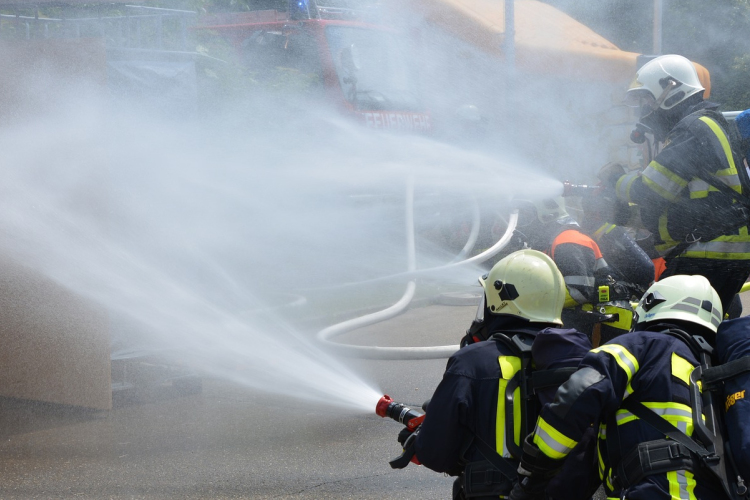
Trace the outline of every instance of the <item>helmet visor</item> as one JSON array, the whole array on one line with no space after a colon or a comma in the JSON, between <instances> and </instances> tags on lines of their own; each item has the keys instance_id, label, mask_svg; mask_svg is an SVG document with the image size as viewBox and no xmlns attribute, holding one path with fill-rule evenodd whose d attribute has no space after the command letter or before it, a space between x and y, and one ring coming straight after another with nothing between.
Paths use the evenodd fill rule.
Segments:
<instances>
[{"instance_id":1,"label":"helmet visor","mask_svg":"<svg viewBox=\"0 0 750 500\"><path fill-rule=\"evenodd\" d=\"M659 104L651 92L644 89L634 89L627 92L625 100L625 104L628 106L639 109L638 118L643 118L647 116L658 108Z\"/></svg>"},{"instance_id":2,"label":"helmet visor","mask_svg":"<svg viewBox=\"0 0 750 500\"><path fill-rule=\"evenodd\" d=\"M632 89L627 92L625 97L624 104L630 107L643 109L646 106L653 107L656 103L656 99L651 92L643 88Z\"/></svg>"}]
</instances>

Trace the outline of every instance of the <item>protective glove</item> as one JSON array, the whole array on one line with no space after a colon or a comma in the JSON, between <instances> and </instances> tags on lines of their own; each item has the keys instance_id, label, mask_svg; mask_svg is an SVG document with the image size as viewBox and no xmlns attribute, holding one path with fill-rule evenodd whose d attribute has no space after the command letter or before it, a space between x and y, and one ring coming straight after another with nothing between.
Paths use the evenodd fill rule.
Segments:
<instances>
[{"instance_id":1,"label":"protective glove","mask_svg":"<svg viewBox=\"0 0 750 500\"><path fill-rule=\"evenodd\" d=\"M397 439L397 440L405 449L405 443L409 437L410 437L422 426L418 426L416 429L412 430L411 431L408 427L404 427L399 433Z\"/></svg>"},{"instance_id":2,"label":"protective glove","mask_svg":"<svg viewBox=\"0 0 750 500\"><path fill-rule=\"evenodd\" d=\"M614 189L618 180L627 173L626 167L619 163L611 162L601 167L597 176L605 188Z\"/></svg>"},{"instance_id":3,"label":"protective glove","mask_svg":"<svg viewBox=\"0 0 750 500\"><path fill-rule=\"evenodd\" d=\"M419 433L421 425L416 427L413 432L404 433L407 429L402 430L399 434L399 442L401 442L403 447L403 452L397 457L389 462L390 466L395 469L401 469L406 467L410 462L419 465L421 464L415 454L415 450L416 438ZM402 435L404 435L404 442L401 441Z\"/></svg>"}]
</instances>

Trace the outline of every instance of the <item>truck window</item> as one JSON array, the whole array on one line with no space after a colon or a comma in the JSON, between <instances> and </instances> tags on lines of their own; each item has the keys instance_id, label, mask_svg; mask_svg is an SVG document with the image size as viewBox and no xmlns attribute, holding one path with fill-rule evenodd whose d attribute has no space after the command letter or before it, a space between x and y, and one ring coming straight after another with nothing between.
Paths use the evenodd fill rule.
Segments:
<instances>
[{"instance_id":1,"label":"truck window","mask_svg":"<svg viewBox=\"0 0 750 500\"><path fill-rule=\"evenodd\" d=\"M410 71L406 62L404 54L393 33L381 30L347 26L331 25L326 28L326 36L337 74L343 93L356 109L365 110L390 110L419 111L420 107Z\"/></svg>"},{"instance_id":2,"label":"truck window","mask_svg":"<svg viewBox=\"0 0 750 500\"><path fill-rule=\"evenodd\" d=\"M292 88L305 91L315 91L322 87L323 81L323 74L319 51L319 45L316 40L311 34L301 30L295 30L289 33L278 31L257 30L242 42L244 63L258 80L271 84L278 88Z\"/></svg>"}]
</instances>

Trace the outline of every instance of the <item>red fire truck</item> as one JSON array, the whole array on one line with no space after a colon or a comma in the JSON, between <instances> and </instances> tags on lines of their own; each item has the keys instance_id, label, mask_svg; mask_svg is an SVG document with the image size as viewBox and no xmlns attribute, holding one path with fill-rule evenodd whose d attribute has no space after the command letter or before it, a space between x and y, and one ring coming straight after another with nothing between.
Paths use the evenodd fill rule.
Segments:
<instances>
[{"instance_id":1,"label":"red fire truck","mask_svg":"<svg viewBox=\"0 0 750 500\"><path fill-rule=\"evenodd\" d=\"M296 78L308 93L332 103L370 128L395 129L422 133L431 131L431 117L425 110L404 52L404 44L399 42L399 33L379 23L377 9L364 2L357 2L357 8L348 7L340 0L289 0L285 11L263 10L206 15L199 20L197 29L210 31L229 41L255 79L261 81L278 78L281 71L289 78Z\"/></svg>"}]
</instances>

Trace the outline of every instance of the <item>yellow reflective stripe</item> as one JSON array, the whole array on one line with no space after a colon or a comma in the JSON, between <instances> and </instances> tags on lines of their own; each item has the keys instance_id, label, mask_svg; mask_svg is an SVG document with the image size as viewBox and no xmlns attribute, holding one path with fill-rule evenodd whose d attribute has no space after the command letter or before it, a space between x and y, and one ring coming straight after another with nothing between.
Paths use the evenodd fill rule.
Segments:
<instances>
[{"instance_id":1,"label":"yellow reflective stripe","mask_svg":"<svg viewBox=\"0 0 750 500\"><path fill-rule=\"evenodd\" d=\"M607 234L613 230L616 226L615 224L608 223L604 223L603 225L594 232L593 237L597 241L603 234Z\"/></svg>"},{"instance_id":2,"label":"yellow reflective stripe","mask_svg":"<svg viewBox=\"0 0 750 500\"><path fill-rule=\"evenodd\" d=\"M683 255L687 257L702 258L709 258L723 260L741 260L750 259L750 237L742 235L732 235L722 236L708 242L697 242L691 245Z\"/></svg>"},{"instance_id":3,"label":"yellow reflective stripe","mask_svg":"<svg viewBox=\"0 0 750 500\"><path fill-rule=\"evenodd\" d=\"M639 171L633 171L621 177L618 180L615 187L617 199L618 198L625 201L631 202L630 193L633 183L639 175Z\"/></svg>"},{"instance_id":4,"label":"yellow reflective stripe","mask_svg":"<svg viewBox=\"0 0 750 500\"><path fill-rule=\"evenodd\" d=\"M689 378L694 368L694 367L689 361L684 358L673 352L671 358L671 371L672 375L683 381L686 385L690 386L690 382Z\"/></svg>"},{"instance_id":5,"label":"yellow reflective stripe","mask_svg":"<svg viewBox=\"0 0 750 500\"><path fill-rule=\"evenodd\" d=\"M675 471L667 472L666 476L669 483L669 492L672 500L697 500L694 491L696 484L693 474L688 471L681 471Z\"/></svg>"},{"instance_id":6,"label":"yellow reflective stripe","mask_svg":"<svg viewBox=\"0 0 750 500\"><path fill-rule=\"evenodd\" d=\"M505 408L505 404L507 385L509 381L521 368L521 361L519 357L513 356L499 356L498 360L501 372L501 377L499 381L498 396L496 416L496 451L502 456L508 458L512 456L505 441L506 427ZM520 388L516 388L513 393L514 433L514 440L517 445L520 443L521 417L521 404L517 404L520 400Z\"/></svg>"},{"instance_id":7,"label":"yellow reflective stripe","mask_svg":"<svg viewBox=\"0 0 750 500\"><path fill-rule=\"evenodd\" d=\"M643 402L642 404L655 413L666 420L672 425L690 437L694 431L692 412L691 407L679 403L665 402ZM637 420L639 418L625 409L619 409L616 413L616 422L618 426ZM704 421L705 416L701 415Z\"/></svg>"},{"instance_id":8,"label":"yellow reflective stripe","mask_svg":"<svg viewBox=\"0 0 750 500\"><path fill-rule=\"evenodd\" d=\"M542 452L547 456L554 459L560 459L565 457L578 443L574 440L566 436L546 422L542 417L539 417L534 434L533 443L537 445Z\"/></svg>"},{"instance_id":9,"label":"yellow reflective stripe","mask_svg":"<svg viewBox=\"0 0 750 500\"><path fill-rule=\"evenodd\" d=\"M607 467L605 465L602 453L602 444L606 439L606 424L600 424L598 436L597 447L597 454L599 469L599 474L600 480L604 480Z\"/></svg>"},{"instance_id":10,"label":"yellow reflective stripe","mask_svg":"<svg viewBox=\"0 0 750 500\"><path fill-rule=\"evenodd\" d=\"M716 136L720 143L723 151L727 159L729 166L728 170L730 170L732 174L737 174L737 171L730 145L727 137L723 130L714 120L704 116L698 119L703 122L706 123ZM741 190L737 191L741 193Z\"/></svg>"},{"instance_id":11,"label":"yellow reflective stripe","mask_svg":"<svg viewBox=\"0 0 750 500\"><path fill-rule=\"evenodd\" d=\"M626 373L629 387L632 378L639 369L639 365L637 359L623 346L616 344L606 344L594 349L590 352L605 352L611 355L617 363Z\"/></svg>"},{"instance_id":12,"label":"yellow reflective stripe","mask_svg":"<svg viewBox=\"0 0 750 500\"><path fill-rule=\"evenodd\" d=\"M660 216L659 221L658 228L659 232L659 236L663 243L655 246L659 252L663 253L670 249L678 244L678 241L674 240L671 236L668 231L668 218L666 212Z\"/></svg>"},{"instance_id":13,"label":"yellow reflective stripe","mask_svg":"<svg viewBox=\"0 0 750 500\"><path fill-rule=\"evenodd\" d=\"M502 378L506 380L506 381L510 379L520 370L521 366L521 361L519 357L513 356L499 356L498 361L500 366Z\"/></svg>"},{"instance_id":14,"label":"yellow reflective stripe","mask_svg":"<svg viewBox=\"0 0 750 500\"><path fill-rule=\"evenodd\" d=\"M719 192L719 189L711 185L707 182L701 179L693 178L688 185L691 199L707 198L709 192ZM739 177L736 173L732 173L729 169L724 169L716 172L716 175L720 177L724 184L739 192L741 191L741 183Z\"/></svg>"},{"instance_id":15,"label":"yellow reflective stripe","mask_svg":"<svg viewBox=\"0 0 750 500\"><path fill-rule=\"evenodd\" d=\"M605 321L603 324L626 331L630 331L632 325L633 313L632 309L611 305L604 305L604 314L616 314L618 319L614 321Z\"/></svg>"},{"instance_id":16,"label":"yellow reflective stripe","mask_svg":"<svg viewBox=\"0 0 750 500\"><path fill-rule=\"evenodd\" d=\"M566 287L566 293L565 300L563 306L565 308L573 308L579 305L579 302L574 299L571 295L569 290Z\"/></svg>"},{"instance_id":17,"label":"yellow reflective stripe","mask_svg":"<svg viewBox=\"0 0 750 500\"><path fill-rule=\"evenodd\" d=\"M682 190L688 185L688 181L675 174L662 165L653 160L644 171L642 177L644 184L664 198L670 201L674 201Z\"/></svg>"},{"instance_id":18,"label":"yellow reflective stripe","mask_svg":"<svg viewBox=\"0 0 750 500\"><path fill-rule=\"evenodd\" d=\"M716 191L718 190L710 185L706 182L697 178L693 178L688 185L690 193L690 198L693 199L704 198L708 196L709 190Z\"/></svg>"}]
</instances>

